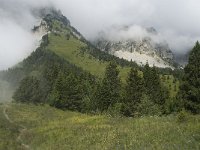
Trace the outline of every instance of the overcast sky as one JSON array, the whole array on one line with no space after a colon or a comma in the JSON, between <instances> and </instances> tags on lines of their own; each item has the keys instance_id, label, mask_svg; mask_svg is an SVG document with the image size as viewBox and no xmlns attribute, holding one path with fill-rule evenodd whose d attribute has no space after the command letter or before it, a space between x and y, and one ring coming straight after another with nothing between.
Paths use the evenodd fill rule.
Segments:
<instances>
[{"instance_id":1,"label":"overcast sky","mask_svg":"<svg viewBox=\"0 0 200 150\"><path fill-rule=\"evenodd\" d=\"M35 40L30 31L36 21L36 19L31 15L30 10L41 7L54 6L62 11L65 16L71 21L72 25L78 29L86 38L91 40L96 37L99 32L103 30L107 31L114 26L122 26L127 25L131 26L131 30L128 30L127 35L136 35L141 33L145 27L153 27L157 30L159 34L157 38L164 40L167 40L172 50L176 52L182 53L191 48L196 40L200 40L200 0L0 0L0 69L5 69L15 64L30 54L34 47Z\"/></svg>"}]
</instances>

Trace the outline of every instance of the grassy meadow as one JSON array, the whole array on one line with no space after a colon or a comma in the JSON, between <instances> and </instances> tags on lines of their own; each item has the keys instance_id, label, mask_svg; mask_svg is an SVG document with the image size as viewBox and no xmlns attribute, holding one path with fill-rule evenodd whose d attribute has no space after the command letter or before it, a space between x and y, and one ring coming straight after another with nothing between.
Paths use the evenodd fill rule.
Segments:
<instances>
[{"instance_id":1,"label":"grassy meadow","mask_svg":"<svg viewBox=\"0 0 200 150\"><path fill-rule=\"evenodd\" d=\"M103 62L98 60L91 55L86 53L82 54L81 55L80 48L86 46L85 44L75 38L71 36L69 40L67 38L66 39L64 34L60 34L60 36L57 36L53 34L50 34L49 37L50 44L48 45L48 49L54 52L59 56L65 59L71 63L85 70L98 77L103 77L105 70L106 66L110 63L108 62ZM119 67L121 80L125 82L125 80L130 69L131 68L126 67L122 68L123 67Z\"/></svg>"},{"instance_id":2,"label":"grassy meadow","mask_svg":"<svg viewBox=\"0 0 200 150\"><path fill-rule=\"evenodd\" d=\"M16 139L20 135L19 130L21 126L25 126L28 130L21 135L22 142L29 145L30 149L39 150L57 150L55 149L64 150L129 150L138 149L145 150L143 149L152 150L180 150L196 150L200 149L200 116L195 116L189 115L185 121L181 122L177 121L177 116L174 115L163 117L122 118L118 117L113 118L105 115L88 115L67 111L63 111L47 106L40 106L21 104L9 104L7 107L6 112L13 123L10 123L3 114L4 105L0 105L0 149L4 150L11 149L15 150L22 149Z\"/></svg>"}]
</instances>

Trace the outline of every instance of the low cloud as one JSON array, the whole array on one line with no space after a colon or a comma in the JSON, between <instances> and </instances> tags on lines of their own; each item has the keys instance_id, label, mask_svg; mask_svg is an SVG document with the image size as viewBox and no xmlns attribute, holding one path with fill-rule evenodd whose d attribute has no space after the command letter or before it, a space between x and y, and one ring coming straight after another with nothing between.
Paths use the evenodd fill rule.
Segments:
<instances>
[{"instance_id":1,"label":"low cloud","mask_svg":"<svg viewBox=\"0 0 200 150\"><path fill-rule=\"evenodd\" d=\"M45 7L54 7L61 10L66 17L71 21L72 25L78 29L87 39L92 40L97 36L99 32L107 30L111 36L115 30L113 27L118 28L127 26L131 26L129 30L117 33L115 38L122 39L133 36L138 38L146 35L144 28L149 27L153 27L158 31L158 35L154 37L154 40L166 40L173 51L177 53L183 53L189 50L193 46L195 41L200 39L200 32L199 28L200 24L200 0L194 0L187 1L177 0L170 1L150 0L106 0L39 0L0 0L0 18L1 16L0 25L0 70L10 67L18 62L28 55L33 49L35 42L34 38L30 31L30 30L38 19L32 14L33 10Z\"/></svg>"},{"instance_id":2,"label":"low cloud","mask_svg":"<svg viewBox=\"0 0 200 150\"><path fill-rule=\"evenodd\" d=\"M25 30L19 25L11 21L5 20L4 21L0 21L0 69L5 69L12 66L16 64L22 60L26 57L33 51L36 46L35 45L36 40L32 34L32 33Z\"/></svg>"}]
</instances>

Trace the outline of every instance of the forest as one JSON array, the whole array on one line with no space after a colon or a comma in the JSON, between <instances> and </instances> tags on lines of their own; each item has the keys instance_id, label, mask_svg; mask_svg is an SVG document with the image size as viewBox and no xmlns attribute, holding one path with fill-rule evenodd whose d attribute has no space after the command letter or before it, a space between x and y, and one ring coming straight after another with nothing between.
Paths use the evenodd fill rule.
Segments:
<instances>
[{"instance_id":1,"label":"forest","mask_svg":"<svg viewBox=\"0 0 200 150\"><path fill-rule=\"evenodd\" d=\"M7 80L12 80L13 71L16 74L27 74L20 82L18 87L13 96L13 99L17 102L40 104L48 104L59 109L77 111L85 113L108 113L112 115L121 115L131 117L150 115L165 115L182 111L188 111L195 114L200 113L200 99L199 90L200 82L199 78L200 74L199 66L200 48L199 42L196 43L190 54L188 65L184 69L183 71L175 70L159 69L155 67L149 67L148 62L144 67L140 67L133 63L110 56L102 52L98 53L99 58L109 62L106 68L104 76L101 78L95 76L79 67L78 67L59 57L53 52L46 50L49 43L48 35L44 36L40 47L27 58L23 62L23 69L14 68L5 72ZM173 75L174 79L179 80L180 84L177 90L175 85L174 91L178 92L175 96L171 96L169 89L161 83L165 78L169 80L169 75ZM131 68L125 82L122 82L119 73L119 66L127 66ZM92 46L88 44L90 54L92 50L98 51L96 49L92 49ZM85 53L82 48L81 51Z\"/></svg>"}]
</instances>

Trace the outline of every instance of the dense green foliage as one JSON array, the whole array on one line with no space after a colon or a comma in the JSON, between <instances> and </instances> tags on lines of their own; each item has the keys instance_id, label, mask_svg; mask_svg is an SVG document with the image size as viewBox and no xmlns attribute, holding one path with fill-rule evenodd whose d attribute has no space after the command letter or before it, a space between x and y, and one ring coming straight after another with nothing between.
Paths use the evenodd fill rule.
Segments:
<instances>
[{"instance_id":1,"label":"dense green foliage","mask_svg":"<svg viewBox=\"0 0 200 150\"><path fill-rule=\"evenodd\" d=\"M47 15L44 19L47 23L51 32L43 37L40 47L34 52L18 66L8 71L8 80L12 79L12 75L16 72L20 77L15 78L16 86L20 85L16 91L13 97L16 101L47 103L55 107L65 110L67 109L76 111L87 112L99 112L120 113L127 116L144 115L159 115L166 112L167 109L169 113L174 109L168 109L169 94L167 89L174 90L161 84L160 74L170 74L172 70L168 69L160 70L156 67L151 68L147 65L143 68L137 66L135 63L124 60L108 54L97 49L83 38L81 34L76 31L65 17L58 13L54 13L53 15ZM33 96L36 94L36 98Z\"/></svg>"},{"instance_id":2,"label":"dense green foliage","mask_svg":"<svg viewBox=\"0 0 200 150\"><path fill-rule=\"evenodd\" d=\"M184 68L185 73L183 78L183 82L181 86L181 89L180 93L181 97L182 98L180 102L182 102L183 100L184 106L185 108L193 113L200 113L200 45L198 41L192 50L189 57L189 61L188 65Z\"/></svg>"},{"instance_id":3,"label":"dense green foliage","mask_svg":"<svg viewBox=\"0 0 200 150\"><path fill-rule=\"evenodd\" d=\"M127 116L148 115L159 115L165 113L167 108L166 103L168 101L169 95L167 91L163 85L162 86L161 81L159 75L156 70L156 68L150 68L148 64L147 63L143 70L143 77L142 75L138 73L138 71L132 68L127 79L127 83L125 89L125 95L123 99L123 104L122 113Z\"/></svg>"},{"instance_id":4,"label":"dense green foliage","mask_svg":"<svg viewBox=\"0 0 200 150\"><path fill-rule=\"evenodd\" d=\"M113 62L111 62L107 67L105 73L105 75L102 81L102 82L97 89L96 93L95 94L94 99L96 106L96 108L102 112L108 110L108 108L112 107L117 103L120 101L120 87L119 70L117 69L117 65Z\"/></svg>"},{"instance_id":5,"label":"dense green foliage","mask_svg":"<svg viewBox=\"0 0 200 150\"><path fill-rule=\"evenodd\" d=\"M43 103L47 103L58 108L65 109L75 110L80 111L84 111L84 97L91 97L90 94L92 93L91 90L95 84L95 79L90 73L86 72L56 55L52 52L47 50L46 47L48 44L48 35L43 37L43 41L41 44L41 46L26 59L22 62L23 66L21 66L21 74L26 77L20 82L18 87L13 97L17 101L24 102ZM12 69L14 73L16 69L19 70L18 67ZM10 73L10 71L7 72Z\"/></svg>"},{"instance_id":6,"label":"dense green foliage","mask_svg":"<svg viewBox=\"0 0 200 150\"><path fill-rule=\"evenodd\" d=\"M139 75L137 70L132 68L127 79L127 84L125 88L125 94L123 102L124 103L123 108L123 114L127 116L134 116L134 113L138 113L139 110L138 109L141 102L141 99L144 93L144 82L143 78Z\"/></svg>"},{"instance_id":7,"label":"dense green foliage","mask_svg":"<svg viewBox=\"0 0 200 150\"><path fill-rule=\"evenodd\" d=\"M144 74L145 86L147 93L150 97L151 100L155 103L159 105L164 105L165 101L164 93L162 92L165 92L161 89L163 88L161 85L159 75L154 67L152 68L149 67L148 64L144 67Z\"/></svg>"},{"instance_id":8,"label":"dense green foliage","mask_svg":"<svg viewBox=\"0 0 200 150\"><path fill-rule=\"evenodd\" d=\"M84 95L82 86L80 83L80 82L77 77L72 74L65 76L64 74L60 73L59 74L54 84L53 89L50 96L51 101L51 105L56 107L59 108L73 110L82 111L80 110L84 108L80 108L83 104L83 99Z\"/></svg>"},{"instance_id":9,"label":"dense green foliage","mask_svg":"<svg viewBox=\"0 0 200 150\"><path fill-rule=\"evenodd\" d=\"M20 84L19 88L18 88L13 96L14 99L18 102L26 102L37 103L41 103L44 99L43 94L42 96L43 90L40 85L40 81L35 77L27 77L23 79Z\"/></svg>"}]
</instances>

